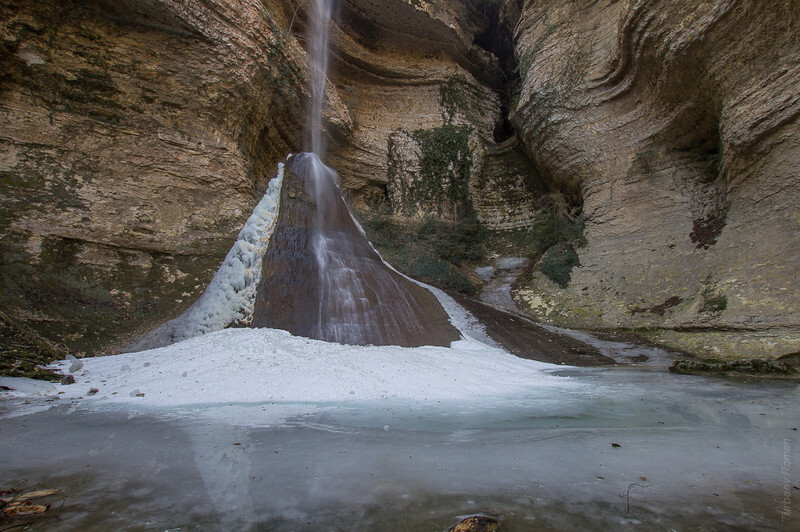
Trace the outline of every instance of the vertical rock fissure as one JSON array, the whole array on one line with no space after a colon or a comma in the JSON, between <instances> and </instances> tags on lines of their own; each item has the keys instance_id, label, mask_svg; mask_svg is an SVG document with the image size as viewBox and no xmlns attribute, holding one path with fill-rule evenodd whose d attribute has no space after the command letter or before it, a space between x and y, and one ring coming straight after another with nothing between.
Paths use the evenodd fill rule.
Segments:
<instances>
[{"instance_id":1,"label":"vertical rock fissure","mask_svg":"<svg viewBox=\"0 0 800 532\"><path fill-rule=\"evenodd\" d=\"M493 87L500 100L500 116L497 121L493 133L494 140L499 143L507 140L516 135L516 131L509 118L514 96L519 90L520 77L514 50L513 36L509 24L498 3L490 0L484 0L472 6L474 17L481 21L482 29L474 38L474 44L496 57L502 74L499 80L498 86Z\"/></svg>"}]
</instances>

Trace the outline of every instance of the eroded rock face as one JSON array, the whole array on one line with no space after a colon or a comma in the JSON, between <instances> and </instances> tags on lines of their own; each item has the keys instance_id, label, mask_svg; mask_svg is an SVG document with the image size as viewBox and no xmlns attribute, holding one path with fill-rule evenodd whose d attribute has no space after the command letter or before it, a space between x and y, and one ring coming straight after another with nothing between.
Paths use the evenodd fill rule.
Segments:
<instances>
[{"instance_id":1,"label":"eroded rock face","mask_svg":"<svg viewBox=\"0 0 800 532\"><path fill-rule=\"evenodd\" d=\"M517 57L522 73L521 93L513 118L528 153L556 186L582 201L587 246L577 249L581 266L574 269L566 290L537 274L518 287L517 300L539 319L574 327L619 327L652 329L654 338L697 353L718 356L763 356L795 351L800 343L798 293L800 258L797 169L800 159L800 62L800 11L796 2L744 2L570 1L526 2L516 27Z\"/></svg>"},{"instance_id":2,"label":"eroded rock face","mask_svg":"<svg viewBox=\"0 0 800 532\"><path fill-rule=\"evenodd\" d=\"M720 356L774 356L800 349L797 285L800 260L797 172L800 163L798 2L607 0L492 1L344 0L336 24L325 125L329 140L327 163L340 172L345 196L360 211L391 213L397 221L431 215L449 219L470 208L484 227L499 230L532 228L543 194L555 195L582 209L583 238L554 246L516 287L516 302L535 318L569 327L646 328L651 338L697 353ZM130 334L178 314L201 293L280 160L301 148L306 86L304 38L307 3L296 0L122 0L9 2L0 6L0 309L73 350L107 351ZM558 284L541 273L543 262L562 262Z\"/></svg>"},{"instance_id":3,"label":"eroded rock face","mask_svg":"<svg viewBox=\"0 0 800 532\"><path fill-rule=\"evenodd\" d=\"M341 172L343 185L358 210L389 211L401 218L433 215L451 219L467 207L474 210L479 220L487 227L497 229L528 227L531 221L529 211L544 183L517 145L511 132L504 130L503 93L508 87L500 59L477 43L490 22L476 2L469 6L459 1L428 2L417 0L351 0L343 3L334 55L332 80L351 118L349 135L332 135L329 164ZM495 25L489 32L504 32L502 25ZM513 199L507 202L498 201L499 194Z\"/></svg>"},{"instance_id":4,"label":"eroded rock face","mask_svg":"<svg viewBox=\"0 0 800 532\"><path fill-rule=\"evenodd\" d=\"M294 7L290 1L246 1L182 2L147 0L79 2L10 0L0 7L1 62L0 106L0 306L49 337L79 351L104 351L133 331L175 315L201 293L274 171L276 162L300 145L305 79L304 53L288 29Z\"/></svg>"}]
</instances>

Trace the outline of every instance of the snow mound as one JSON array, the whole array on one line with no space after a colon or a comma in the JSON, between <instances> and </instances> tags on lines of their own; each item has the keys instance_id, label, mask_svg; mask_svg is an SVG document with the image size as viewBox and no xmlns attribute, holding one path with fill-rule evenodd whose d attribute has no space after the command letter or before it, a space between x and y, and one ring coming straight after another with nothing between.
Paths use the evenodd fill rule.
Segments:
<instances>
[{"instance_id":1,"label":"snow mound","mask_svg":"<svg viewBox=\"0 0 800 532\"><path fill-rule=\"evenodd\" d=\"M86 358L81 372L74 375L76 384L54 387L63 398L84 397L91 388L98 390L85 400L166 408L179 406L282 402L327 403L397 398L416 400L462 400L470 398L513 394L544 386L562 387L569 385L569 379L547 375L544 371L558 366L518 358L503 351L470 339L459 340L450 347L351 346L292 336L289 332L272 329L226 329L153 350L106 357ZM56 369L67 370L68 360L52 364Z\"/></svg>"}]
</instances>

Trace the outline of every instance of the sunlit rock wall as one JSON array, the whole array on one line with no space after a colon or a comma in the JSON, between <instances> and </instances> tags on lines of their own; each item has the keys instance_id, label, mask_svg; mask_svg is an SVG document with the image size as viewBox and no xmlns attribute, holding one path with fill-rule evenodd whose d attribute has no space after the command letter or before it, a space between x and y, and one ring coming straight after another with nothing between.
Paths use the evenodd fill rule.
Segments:
<instances>
[{"instance_id":1,"label":"sunlit rock wall","mask_svg":"<svg viewBox=\"0 0 800 532\"><path fill-rule=\"evenodd\" d=\"M539 274L530 275L517 289L517 300L536 318L574 327L616 327L649 329L652 337L698 353L719 356L773 356L800 349L798 285L800 268L800 224L798 172L800 165L800 4L795 1L766 2L721 0L698 2L553 0L526 2L514 30L522 79L521 92L512 117L528 153L555 185L583 202L587 246L578 249L580 267L573 270L569 287L562 289Z\"/></svg>"},{"instance_id":2,"label":"sunlit rock wall","mask_svg":"<svg viewBox=\"0 0 800 532\"><path fill-rule=\"evenodd\" d=\"M162 0L96 1L9 1L0 6L0 306L48 337L79 351L107 351L129 334L177 314L202 291L275 172L277 161L300 146L305 76L304 52L288 29L295 7L291 2L218 0L203 2Z\"/></svg>"}]
</instances>

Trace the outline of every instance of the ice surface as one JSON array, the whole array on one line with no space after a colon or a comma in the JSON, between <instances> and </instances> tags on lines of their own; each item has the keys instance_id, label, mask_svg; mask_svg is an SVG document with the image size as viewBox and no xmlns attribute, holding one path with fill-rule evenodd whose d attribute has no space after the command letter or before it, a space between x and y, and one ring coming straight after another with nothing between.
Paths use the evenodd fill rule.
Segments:
<instances>
[{"instance_id":1,"label":"ice surface","mask_svg":"<svg viewBox=\"0 0 800 532\"><path fill-rule=\"evenodd\" d=\"M267 190L240 232L238 238L204 292L196 302L180 316L161 325L137 340L128 350L134 351L158 347L222 329L232 324L247 324L252 318L255 296L262 272L261 264L278 214L280 195L284 172L284 164L279 162L277 176L271 180Z\"/></svg>"},{"instance_id":2,"label":"ice surface","mask_svg":"<svg viewBox=\"0 0 800 532\"><path fill-rule=\"evenodd\" d=\"M486 266L484 267L476 267L475 272L483 281L488 282L494 277L495 273L495 268L492 266Z\"/></svg>"},{"instance_id":3,"label":"ice surface","mask_svg":"<svg viewBox=\"0 0 800 532\"><path fill-rule=\"evenodd\" d=\"M659 347L626 342L602 339L588 332L569 329L541 324L542 328L562 335L572 337L596 348L604 355L622 364L640 364L652 366L669 366L676 358L675 354Z\"/></svg>"},{"instance_id":4,"label":"ice surface","mask_svg":"<svg viewBox=\"0 0 800 532\"><path fill-rule=\"evenodd\" d=\"M310 340L272 329L224 329L156 350L84 360L72 386L5 378L0 384L15 390L0 394L0 475L9 487L35 485L60 488L68 499L53 519L45 519L32 530L184 529L223 530L444 530L464 515L483 512L504 514L504 530L765 529L792 530L798 515L797 497L783 505L785 463L797 464L800 394L795 383L750 384L637 369L576 369L522 360L467 336L449 348L349 346ZM795 470L789 470L789 485L797 485ZM56 364L65 371L71 361Z\"/></svg>"},{"instance_id":5,"label":"ice surface","mask_svg":"<svg viewBox=\"0 0 800 532\"><path fill-rule=\"evenodd\" d=\"M486 283L480 295L480 300L493 306L512 312L520 312L511 295L511 285L529 263L529 259L518 257L498 257L491 266L476 268L476 272Z\"/></svg>"},{"instance_id":6,"label":"ice surface","mask_svg":"<svg viewBox=\"0 0 800 532\"><path fill-rule=\"evenodd\" d=\"M132 397L118 404L77 398L52 401L50 410L0 419L0 474L8 486L40 485L59 488L67 500L52 518L41 521L32 530L180 529L185 530L355 530L422 531L447 529L463 515L485 512L505 515L504 530L797 530L798 497L790 497L789 520L785 521L783 463L798 464L800 406L797 385L785 383L748 384L655 371L616 369L558 369L569 378L569 386L534 386L495 396L462 394L458 399L416 400L406 397L320 402L272 402L137 408ZM0 403L5 413L22 407L17 399ZM797 485L796 470L789 468L790 485ZM144 361L138 360L131 373L138 373ZM33 404L47 399L29 396ZM281 422L261 424L266 417ZM161 362L151 358L151 369Z\"/></svg>"}]
</instances>

